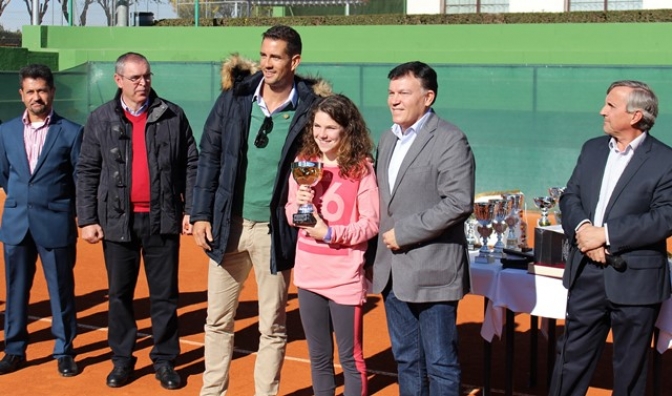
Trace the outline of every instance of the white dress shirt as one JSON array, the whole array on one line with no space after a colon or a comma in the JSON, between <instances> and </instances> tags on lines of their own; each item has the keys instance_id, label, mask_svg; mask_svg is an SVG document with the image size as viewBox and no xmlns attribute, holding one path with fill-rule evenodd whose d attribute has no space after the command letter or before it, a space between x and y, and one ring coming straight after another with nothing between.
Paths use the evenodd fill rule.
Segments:
<instances>
[{"instance_id":1,"label":"white dress shirt","mask_svg":"<svg viewBox=\"0 0 672 396\"><path fill-rule=\"evenodd\" d=\"M395 123L391 128L392 132L398 139L393 152L388 170L388 176L390 193L392 193L402 162L417 136L417 134L422 128L429 117L432 110L430 109L415 123L404 132L402 132L402 127Z\"/></svg>"}]
</instances>

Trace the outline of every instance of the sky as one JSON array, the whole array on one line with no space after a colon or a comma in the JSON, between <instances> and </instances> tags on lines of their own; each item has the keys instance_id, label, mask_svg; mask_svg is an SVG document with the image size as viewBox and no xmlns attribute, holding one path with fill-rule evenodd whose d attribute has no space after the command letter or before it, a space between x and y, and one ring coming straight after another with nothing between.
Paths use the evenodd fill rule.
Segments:
<instances>
[{"instance_id":1,"label":"sky","mask_svg":"<svg viewBox=\"0 0 672 396\"><path fill-rule=\"evenodd\" d=\"M6 30L13 31L20 30L22 25L28 25L32 22L27 10L24 0L10 0L9 4L0 17L0 24ZM140 0L140 3L130 7L130 12L143 12L148 11L154 13L154 20L158 19L177 18L170 4L159 4L145 0ZM49 7L43 19L43 25L67 25L67 21L62 18L60 3L56 0L49 0ZM105 26L106 24L104 13L98 4L94 4L89 7L87 15L87 26ZM77 9L76 0L75 1L75 15L78 15ZM129 24L133 23L129 16ZM163 2L168 3L166 0Z\"/></svg>"}]
</instances>

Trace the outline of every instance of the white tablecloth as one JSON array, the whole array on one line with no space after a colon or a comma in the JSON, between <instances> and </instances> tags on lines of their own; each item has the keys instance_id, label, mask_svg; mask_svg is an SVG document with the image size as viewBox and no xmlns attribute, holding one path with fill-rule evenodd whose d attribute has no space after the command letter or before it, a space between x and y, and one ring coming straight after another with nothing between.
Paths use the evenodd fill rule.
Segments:
<instances>
[{"instance_id":1,"label":"white tablecloth","mask_svg":"<svg viewBox=\"0 0 672 396\"><path fill-rule=\"evenodd\" d=\"M484 322L481 329L481 335L485 340L490 341L496 336L501 337L503 327L505 323L506 308L516 313L526 313L544 318L564 319L566 313L567 291L562 284L561 279L538 275L532 275L523 270L503 269L499 262L491 264L479 264L471 262L472 293L487 297L489 301L484 317ZM667 299L662 305L656 326L659 330L659 338L656 347L661 354L672 347L672 300Z\"/></svg>"}]
</instances>

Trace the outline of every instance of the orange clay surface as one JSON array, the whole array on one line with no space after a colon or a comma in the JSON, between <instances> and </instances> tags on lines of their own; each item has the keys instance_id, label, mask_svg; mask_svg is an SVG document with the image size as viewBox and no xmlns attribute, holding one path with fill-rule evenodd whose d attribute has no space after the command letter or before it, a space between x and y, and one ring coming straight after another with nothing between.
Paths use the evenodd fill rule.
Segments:
<instances>
[{"instance_id":1,"label":"orange clay surface","mask_svg":"<svg viewBox=\"0 0 672 396\"><path fill-rule=\"evenodd\" d=\"M148 355L152 345L147 285L142 270L136 291L135 304L139 333L136 354L138 360L132 381L122 388L112 389L105 386L105 379L112 367L106 339L107 314L106 281L101 244L90 245L80 239L78 243L78 258L75 271L79 329L79 335L75 342L80 375L65 379L58 375L55 362L51 356L53 345L48 297L42 271L39 264L30 300L30 344L27 351L28 365L19 371L0 377L0 396L40 395L177 395L198 395L202 383L203 359L203 326L206 315L207 258L190 237L182 238L180 261L180 302L179 315L182 352L175 367L183 378L183 388L173 391L163 390L155 378ZM366 303L364 346L371 395L390 396L398 394L396 370L390 348L382 300L379 295L371 295ZM254 279L251 275L243 291L237 317L235 343L237 352L233 358L229 396L254 395L252 374L258 338ZM458 319L464 394L482 395L483 377L483 340L479 334L483 316L483 296L468 295L459 305ZM308 353L299 317L296 290L292 285L287 309L289 339L280 390L280 395L312 396ZM528 387L529 359L529 315L516 315L514 395L546 395L546 339L539 336L539 377L537 386ZM608 344L590 389L589 395L606 395L611 393L611 344ZM495 395L504 393L504 340L494 340L492 361L492 390ZM4 262L0 260L0 273L4 274L0 287L0 322L4 322L4 303L5 297ZM343 392L341 371L337 366L337 395ZM671 365L669 353L663 356L663 372ZM670 389L672 381L669 376L663 376L663 389ZM560 320L557 329L558 336L563 332ZM530 214L529 223L533 224L537 216ZM0 339L4 340L4 331L0 324Z\"/></svg>"}]
</instances>

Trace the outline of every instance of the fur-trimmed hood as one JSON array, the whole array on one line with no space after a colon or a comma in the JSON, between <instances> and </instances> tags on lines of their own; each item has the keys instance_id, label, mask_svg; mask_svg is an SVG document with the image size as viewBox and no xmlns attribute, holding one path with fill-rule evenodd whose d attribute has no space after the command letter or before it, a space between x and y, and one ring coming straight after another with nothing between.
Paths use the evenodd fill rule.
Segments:
<instances>
[{"instance_id":1,"label":"fur-trimmed hood","mask_svg":"<svg viewBox=\"0 0 672 396\"><path fill-rule=\"evenodd\" d=\"M260 71L258 63L245 58L235 53L223 61L221 72L221 84L222 90L229 90L246 78ZM312 87L315 94L320 97L326 97L333 93L331 85L324 79L317 77L305 77L297 75L295 76L309 83Z\"/></svg>"}]
</instances>

